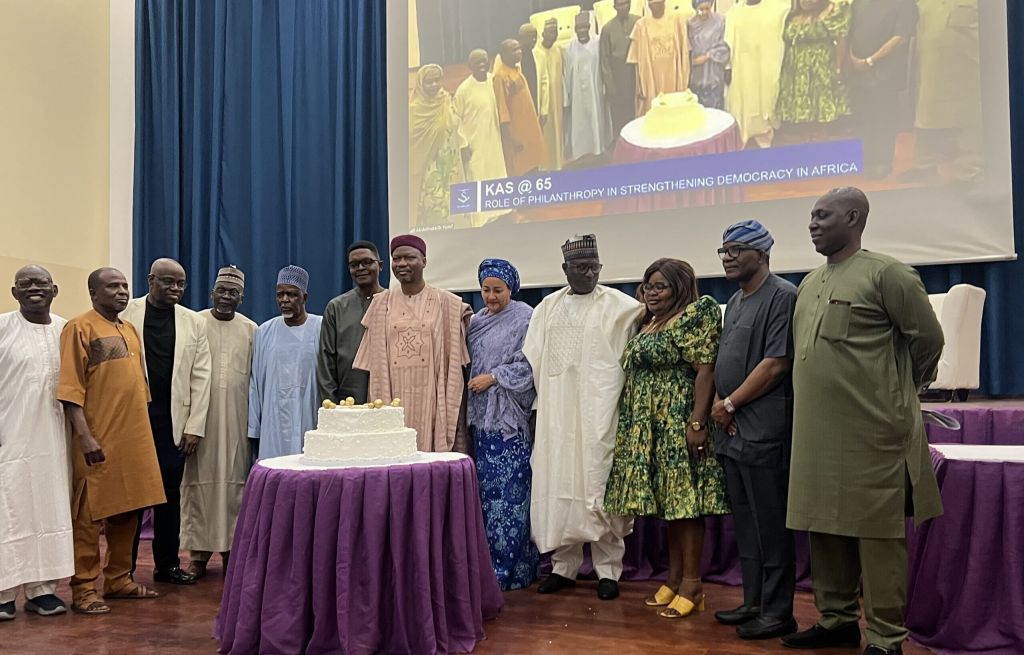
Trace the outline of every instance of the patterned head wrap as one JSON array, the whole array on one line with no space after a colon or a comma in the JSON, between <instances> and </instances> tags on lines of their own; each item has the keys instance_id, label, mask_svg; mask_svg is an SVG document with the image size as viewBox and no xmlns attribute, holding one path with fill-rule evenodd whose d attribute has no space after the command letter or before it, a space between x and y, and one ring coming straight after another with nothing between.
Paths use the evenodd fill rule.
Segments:
<instances>
[{"instance_id":1,"label":"patterned head wrap","mask_svg":"<svg viewBox=\"0 0 1024 655\"><path fill-rule=\"evenodd\" d=\"M584 258L598 258L598 254L596 236L591 233L586 235L576 235L565 242L561 247L565 261Z\"/></svg>"},{"instance_id":2,"label":"patterned head wrap","mask_svg":"<svg viewBox=\"0 0 1024 655\"><path fill-rule=\"evenodd\" d=\"M482 284L484 279L489 277L502 280L509 288L511 294L518 293L520 286L520 277L518 271L509 261L503 259L489 258L483 260L480 264L478 270L478 281Z\"/></svg>"},{"instance_id":3,"label":"patterned head wrap","mask_svg":"<svg viewBox=\"0 0 1024 655\"><path fill-rule=\"evenodd\" d=\"M390 243L390 253L392 253L398 248L402 246L410 246L421 252L424 257L426 256L426 244L420 237L409 234L404 235L400 235L393 238Z\"/></svg>"},{"instance_id":4,"label":"patterned head wrap","mask_svg":"<svg viewBox=\"0 0 1024 655\"><path fill-rule=\"evenodd\" d=\"M280 270L277 279L277 285L290 285L295 286L300 289L302 293L306 293L308 288L309 276L307 271L299 266L289 265Z\"/></svg>"},{"instance_id":5,"label":"patterned head wrap","mask_svg":"<svg viewBox=\"0 0 1024 655\"><path fill-rule=\"evenodd\" d=\"M760 251L769 252L775 241L766 228L758 220L746 220L734 224L728 227L723 234L723 243L732 242L746 244Z\"/></svg>"},{"instance_id":6,"label":"patterned head wrap","mask_svg":"<svg viewBox=\"0 0 1024 655\"><path fill-rule=\"evenodd\" d=\"M215 280L215 284L226 283L236 285L244 290L244 273L236 267L232 265L220 268Z\"/></svg>"}]
</instances>

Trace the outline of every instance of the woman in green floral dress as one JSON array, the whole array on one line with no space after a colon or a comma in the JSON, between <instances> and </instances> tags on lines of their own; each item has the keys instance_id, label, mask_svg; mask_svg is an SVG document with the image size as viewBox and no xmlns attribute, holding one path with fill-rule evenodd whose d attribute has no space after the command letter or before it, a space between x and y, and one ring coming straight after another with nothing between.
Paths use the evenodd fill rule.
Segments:
<instances>
[{"instance_id":1,"label":"woman in green floral dress","mask_svg":"<svg viewBox=\"0 0 1024 655\"><path fill-rule=\"evenodd\" d=\"M776 111L778 119L787 124L827 124L851 113L847 91L841 81L840 64L846 47L845 42L849 27L850 5L848 0L795 0L793 10L787 18L783 34L785 46Z\"/></svg>"},{"instance_id":2,"label":"woman in green floral dress","mask_svg":"<svg viewBox=\"0 0 1024 655\"><path fill-rule=\"evenodd\" d=\"M605 496L604 510L621 515L654 515L668 521L670 564L668 580L645 604L665 608L659 613L666 618L679 618L704 607L700 571L704 534L703 516L729 514L723 472L713 453L713 443L708 437L708 417L714 394L713 367L717 354L721 320L720 306L710 296L699 296L694 271L688 263L673 259L658 259L646 270L641 292L647 310L642 321L640 333L629 341L622 357L626 380L622 396L614 456Z\"/></svg>"}]
</instances>

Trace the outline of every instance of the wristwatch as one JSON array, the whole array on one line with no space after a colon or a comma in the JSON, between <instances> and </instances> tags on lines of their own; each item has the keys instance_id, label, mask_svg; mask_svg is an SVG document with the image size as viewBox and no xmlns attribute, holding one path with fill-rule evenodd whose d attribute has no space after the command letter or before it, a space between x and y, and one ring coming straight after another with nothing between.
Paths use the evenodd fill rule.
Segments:
<instances>
[{"instance_id":1,"label":"wristwatch","mask_svg":"<svg viewBox=\"0 0 1024 655\"><path fill-rule=\"evenodd\" d=\"M694 420L690 423L689 427L695 431L700 431L704 429L706 424L698 420Z\"/></svg>"},{"instance_id":2,"label":"wristwatch","mask_svg":"<svg viewBox=\"0 0 1024 655\"><path fill-rule=\"evenodd\" d=\"M729 414L733 414L736 412L736 408L732 402L730 397L723 398L723 404L726 410Z\"/></svg>"}]
</instances>

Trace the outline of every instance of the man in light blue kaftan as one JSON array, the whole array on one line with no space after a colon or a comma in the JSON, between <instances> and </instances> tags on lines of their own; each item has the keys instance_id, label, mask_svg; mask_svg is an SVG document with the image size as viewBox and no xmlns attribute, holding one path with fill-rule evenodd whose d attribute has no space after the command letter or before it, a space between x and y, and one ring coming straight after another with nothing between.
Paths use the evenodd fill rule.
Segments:
<instances>
[{"instance_id":1,"label":"man in light blue kaftan","mask_svg":"<svg viewBox=\"0 0 1024 655\"><path fill-rule=\"evenodd\" d=\"M249 395L248 437L259 443L253 447L259 459L302 453L304 434L315 428L319 398L316 373L322 317L306 313L308 274L303 268L288 266L279 272L276 295L281 315L265 322L255 332Z\"/></svg>"}]
</instances>

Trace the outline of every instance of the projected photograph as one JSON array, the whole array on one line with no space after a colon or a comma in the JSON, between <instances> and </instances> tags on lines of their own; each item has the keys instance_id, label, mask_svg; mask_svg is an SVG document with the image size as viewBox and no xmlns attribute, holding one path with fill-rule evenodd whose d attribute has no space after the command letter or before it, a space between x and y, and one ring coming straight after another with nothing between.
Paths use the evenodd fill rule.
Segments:
<instances>
[{"instance_id":1,"label":"projected photograph","mask_svg":"<svg viewBox=\"0 0 1024 655\"><path fill-rule=\"evenodd\" d=\"M408 61L409 230L421 232L576 219L815 196L846 183L872 191L977 184L984 174L979 12L978 0L595 0L409 0Z\"/></svg>"}]
</instances>

